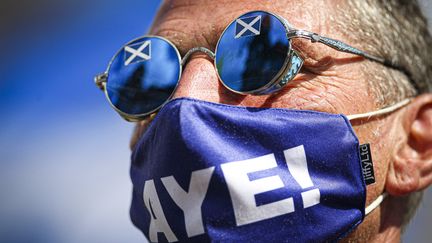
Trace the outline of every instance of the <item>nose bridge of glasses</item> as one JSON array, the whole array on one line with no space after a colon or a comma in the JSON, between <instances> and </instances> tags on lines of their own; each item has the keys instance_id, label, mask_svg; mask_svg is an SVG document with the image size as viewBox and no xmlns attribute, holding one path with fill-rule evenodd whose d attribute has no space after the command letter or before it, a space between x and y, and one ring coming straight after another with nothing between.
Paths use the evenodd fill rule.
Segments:
<instances>
[{"instance_id":1,"label":"nose bridge of glasses","mask_svg":"<svg viewBox=\"0 0 432 243\"><path fill-rule=\"evenodd\" d=\"M210 50L204 47L196 47L191 49L184 55L183 59L182 57L181 65L184 66L188 61L188 60L191 56L193 54L197 52L201 52L207 54L205 55L209 56L213 61L215 57L215 53L214 53Z\"/></svg>"}]
</instances>

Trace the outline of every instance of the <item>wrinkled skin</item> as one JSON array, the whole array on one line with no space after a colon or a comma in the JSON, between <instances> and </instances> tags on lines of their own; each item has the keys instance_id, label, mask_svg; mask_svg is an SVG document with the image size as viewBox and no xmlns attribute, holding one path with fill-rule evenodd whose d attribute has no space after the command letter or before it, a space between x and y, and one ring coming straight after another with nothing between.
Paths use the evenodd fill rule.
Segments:
<instances>
[{"instance_id":1,"label":"wrinkled skin","mask_svg":"<svg viewBox=\"0 0 432 243\"><path fill-rule=\"evenodd\" d=\"M402 196L424 189L432 183L432 98L430 94L417 97L407 106L389 115L375 119L358 121L352 123L361 143L371 143L375 167L376 183L367 187L367 206L384 191L391 195L345 240L360 242L400 242L402 216L406 206L406 200ZM218 79L212 60L204 54L194 54L185 67L177 90L173 97L188 97L232 105L260 107L271 107L314 110L333 113L354 114L363 113L380 109L368 85L364 59L349 54L338 52L326 46L297 39L292 43L305 59L304 67L299 75L279 93L265 96L241 95L235 94L225 89ZM172 41L184 55L190 48L200 46L214 50L218 39L223 30L232 20L248 11L261 10L273 12L282 16L297 28L311 31L355 45L332 24L334 17L339 15L344 7L344 0L324 1L256 1L202 0L198 1L177 0L164 2L154 21L150 34L162 36ZM145 130L150 121L146 120L139 123L132 138L131 147L135 146L137 140ZM386 68L378 64L372 64L379 68Z\"/></svg>"}]
</instances>

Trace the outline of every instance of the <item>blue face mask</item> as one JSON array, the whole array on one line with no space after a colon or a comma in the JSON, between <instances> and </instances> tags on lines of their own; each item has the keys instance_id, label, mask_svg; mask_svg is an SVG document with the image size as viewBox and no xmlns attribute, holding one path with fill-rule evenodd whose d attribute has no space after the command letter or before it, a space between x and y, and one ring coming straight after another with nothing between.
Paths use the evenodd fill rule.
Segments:
<instances>
[{"instance_id":1,"label":"blue face mask","mask_svg":"<svg viewBox=\"0 0 432 243\"><path fill-rule=\"evenodd\" d=\"M248 242L254 241L267 242L291 241L296 242L312 242L335 241L345 236L360 224L366 215L384 199L382 195L365 210L366 183L374 182L369 146L360 146L349 120L392 112L408 102L401 103L393 107L369 114L349 117L319 112L269 108L253 108L230 106L182 98L173 100L163 107L138 143L132 155L131 177L133 182L133 198L130 212L133 223L153 242L207 242L211 241Z\"/></svg>"}]
</instances>

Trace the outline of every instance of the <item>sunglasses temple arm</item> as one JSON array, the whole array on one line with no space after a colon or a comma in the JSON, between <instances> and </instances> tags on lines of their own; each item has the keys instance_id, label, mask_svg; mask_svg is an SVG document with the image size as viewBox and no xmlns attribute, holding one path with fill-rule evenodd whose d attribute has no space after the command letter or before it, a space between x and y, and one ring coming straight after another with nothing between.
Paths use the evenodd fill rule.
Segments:
<instances>
[{"instance_id":1,"label":"sunglasses temple arm","mask_svg":"<svg viewBox=\"0 0 432 243\"><path fill-rule=\"evenodd\" d=\"M319 42L339 51L353 54L361 56L370 60L384 64L389 63L383 58L377 57L373 55L369 54L349 45L342 42L341 41L319 35L315 33L303 30L293 30L288 33L288 37L289 39L294 38L303 38L311 40L314 43Z\"/></svg>"},{"instance_id":2,"label":"sunglasses temple arm","mask_svg":"<svg viewBox=\"0 0 432 243\"><path fill-rule=\"evenodd\" d=\"M336 50L347 53L354 54L379 63L385 66L402 72L410 79L412 84L416 90L420 90L412 75L409 71L402 67L390 61L380 57L375 56L351 46L341 41L326 37L309 31L303 30L292 30L288 32L287 36L289 39L294 38L303 38L311 40L312 44L318 42L326 45Z\"/></svg>"}]
</instances>

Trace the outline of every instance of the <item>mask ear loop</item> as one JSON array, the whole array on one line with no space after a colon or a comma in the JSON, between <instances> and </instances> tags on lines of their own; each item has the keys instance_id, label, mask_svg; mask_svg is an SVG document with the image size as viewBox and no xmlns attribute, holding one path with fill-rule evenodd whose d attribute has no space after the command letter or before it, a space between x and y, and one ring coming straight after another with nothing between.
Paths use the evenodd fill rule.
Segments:
<instances>
[{"instance_id":1,"label":"mask ear loop","mask_svg":"<svg viewBox=\"0 0 432 243\"><path fill-rule=\"evenodd\" d=\"M377 197L378 198L374 200L376 201L373 201L370 205L365 208L365 215L367 216L369 214L379 206L388 195L388 193L384 192L384 193Z\"/></svg>"},{"instance_id":2,"label":"mask ear loop","mask_svg":"<svg viewBox=\"0 0 432 243\"><path fill-rule=\"evenodd\" d=\"M409 98L388 107L376 111L365 113L352 115L348 115L347 117L349 121L366 118L369 119L373 117L379 116L394 112L395 111L407 105L411 102L411 98ZM384 192L374 200L370 205L365 208L365 214L366 216L376 209L383 201L388 195L388 193Z\"/></svg>"},{"instance_id":3,"label":"mask ear loop","mask_svg":"<svg viewBox=\"0 0 432 243\"><path fill-rule=\"evenodd\" d=\"M409 98L390 106L376 111L365 113L360 114L350 115L347 116L348 120L352 121L353 120L361 119L365 118L369 119L372 117L380 116L386 114L393 112L407 105L411 102L411 98Z\"/></svg>"}]
</instances>

